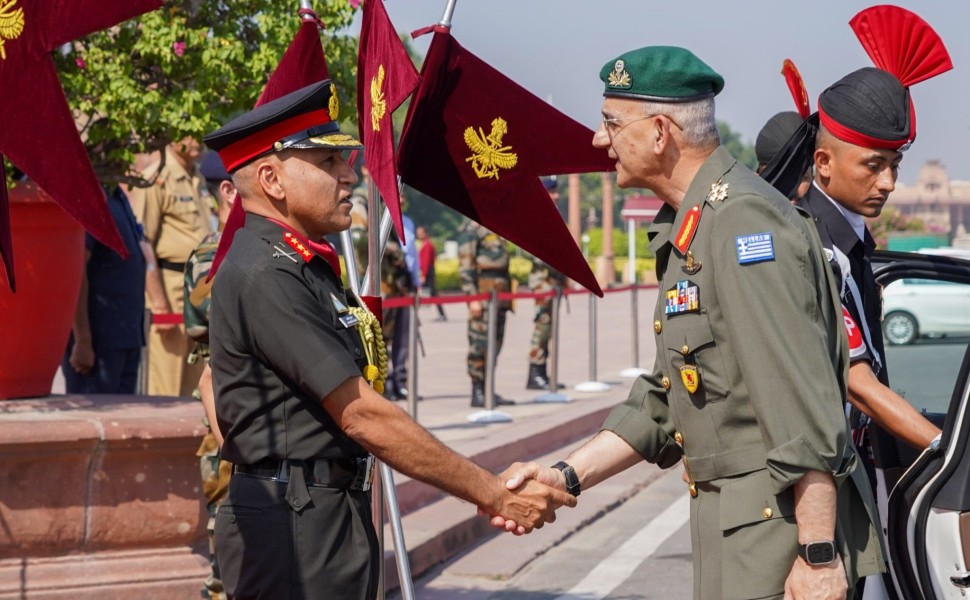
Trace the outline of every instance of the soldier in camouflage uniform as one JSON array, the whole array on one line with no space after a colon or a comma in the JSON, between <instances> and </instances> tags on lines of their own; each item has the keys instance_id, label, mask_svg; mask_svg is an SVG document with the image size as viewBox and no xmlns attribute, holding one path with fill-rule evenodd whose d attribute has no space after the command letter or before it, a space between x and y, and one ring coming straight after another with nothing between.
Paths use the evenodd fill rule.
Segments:
<instances>
[{"instance_id":1,"label":"soldier in camouflage uniform","mask_svg":"<svg viewBox=\"0 0 970 600\"><path fill-rule=\"evenodd\" d=\"M529 354L529 370L526 389L549 389L549 380L547 372L548 347L551 334L553 314L552 314L552 298L536 299L535 306L534 329ZM543 293L562 290L564 276L540 259L533 257L528 283L531 291L537 293ZM543 178L543 184L554 202L558 199L557 182L554 177Z\"/></svg>"},{"instance_id":2,"label":"soldier in camouflage uniform","mask_svg":"<svg viewBox=\"0 0 970 600\"><path fill-rule=\"evenodd\" d=\"M463 294L476 295L496 290L500 293L510 291L509 256L504 239L480 225L467 219L460 228L458 236L460 266L459 273ZM469 350L467 359L468 371L472 381L471 406L484 407L484 394L485 369L487 345L487 313L481 301L469 302L469 315L468 328ZM501 301L498 306L497 331L495 354L496 360L503 344L506 316L506 312L511 309L510 301ZM495 405L515 404L495 394Z\"/></svg>"},{"instance_id":3,"label":"soldier in camouflage uniform","mask_svg":"<svg viewBox=\"0 0 970 600\"><path fill-rule=\"evenodd\" d=\"M381 297L386 298L399 297L411 294L413 290L412 278L407 266L404 251L397 237L396 232L392 231L386 243L381 265ZM385 386L385 396L392 400L406 399L407 373L407 364L396 364L393 359L402 355L393 348L397 327L400 323L403 328L407 326L406 316L408 308L383 309L382 318L382 332L392 361ZM362 277L366 269L368 253L367 208L367 190L361 187L354 190L351 200L355 206L351 209L352 224L350 230L358 270L358 277Z\"/></svg>"},{"instance_id":4,"label":"soldier in camouflage uniform","mask_svg":"<svg viewBox=\"0 0 970 600\"><path fill-rule=\"evenodd\" d=\"M200 172L205 179L209 193L219 201L219 230L207 235L191 254L186 264L185 275L184 321L187 335L196 343L188 358L189 364L196 364L199 360L208 361L209 356L208 331L211 282L206 282L220 239L236 191L218 155L213 151L205 156L200 165ZM202 420L208 430L197 452L199 458L203 489L209 519L207 525L211 569L204 581L200 593L202 598L221 600L226 598L218 567L214 536L215 513L226 495L231 474L231 465L220 457L220 440L206 416ZM204 376L202 385L209 384L205 393L211 394L211 381ZM203 391L197 388L195 396L202 400Z\"/></svg>"}]
</instances>

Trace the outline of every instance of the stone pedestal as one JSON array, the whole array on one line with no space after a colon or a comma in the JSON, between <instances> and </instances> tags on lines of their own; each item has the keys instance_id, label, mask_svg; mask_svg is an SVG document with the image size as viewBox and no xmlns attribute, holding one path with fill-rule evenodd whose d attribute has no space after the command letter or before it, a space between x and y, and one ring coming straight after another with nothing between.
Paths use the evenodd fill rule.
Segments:
<instances>
[{"instance_id":1,"label":"stone pedestal","mask_svg":"<svg viewBox=\"0 0 970 600\"><path fill-rule=\"evenodd\" d=\"M0 598L170 598L195 596L208 567L204 540L206 520L196 451L203 434L201 405L192 399L127 396L84 396L64 395L36 399L0 401Z\"/></svg>"}]
</instances>

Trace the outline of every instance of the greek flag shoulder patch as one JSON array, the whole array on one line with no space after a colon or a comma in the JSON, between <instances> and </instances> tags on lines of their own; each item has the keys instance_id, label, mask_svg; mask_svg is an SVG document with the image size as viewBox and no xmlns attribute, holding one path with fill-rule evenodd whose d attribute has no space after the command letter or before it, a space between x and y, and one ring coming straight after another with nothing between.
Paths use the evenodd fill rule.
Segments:
<instances>
[{"instance_id":1,"label":"greek flag shoulder patch","mask_svg":"<svg viewBox=\"0 0 970 600\"><path fill-rule=\"evenodd\" d=\"M736 237L736 244L738 264L749 264L775 260L772 237L771 233L765 232L761 233L741 236Z\"/></svg>"}]
</instances>

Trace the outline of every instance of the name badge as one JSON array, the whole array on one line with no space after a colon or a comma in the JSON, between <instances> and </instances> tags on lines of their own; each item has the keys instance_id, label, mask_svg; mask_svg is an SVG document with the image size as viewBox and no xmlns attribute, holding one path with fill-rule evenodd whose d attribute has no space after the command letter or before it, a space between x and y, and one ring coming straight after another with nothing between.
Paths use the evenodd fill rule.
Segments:
<instances>
[{"instance_id":1,"label":"name badge","mask_svg":"<svg viewBox=\"0 0 970 600\"><path fill-rule=\"evenodd\" d=\"M177 199L178 202L190 202L188 203L194 202L194 198L191 196L178 196Z\"/></svg>"},{"instance_id":2,"label":"name badge","mask_svg":"<svg viewBox=\"0 0 970 600\"><path fill-rule=\"evenodd\" d=\"M338 319L342 325L346 328L350 328L356 326L359 322L356 316L352 314L348 313L349 314L344 314L338 317Z\"/></svg>"},{"instance_id":3,"label":"name badge","mask_svg":"<svg viewBox=\"0 0 970 600\"><path fill-rule=\"evenodd\" d=\"M699 297L699 287L690 280L681 280L673 287L666 291L665 298L665 314L671 316L688 313L700 312Z\"/></svg>"}]
</instances>

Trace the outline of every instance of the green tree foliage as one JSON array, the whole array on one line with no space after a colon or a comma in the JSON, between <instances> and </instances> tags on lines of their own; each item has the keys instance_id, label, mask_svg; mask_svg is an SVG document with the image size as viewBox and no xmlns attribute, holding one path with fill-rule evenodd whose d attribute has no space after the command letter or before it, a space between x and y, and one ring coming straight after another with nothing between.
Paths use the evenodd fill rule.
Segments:
<instances>
[{"instance_id":1,"label":"green tree foliage","mask_svg":"<svg viewBox=\"0 0 970 600\"><path fill-rule=\"evenodd\" d=\"M885 207L876 219L867 219L867 224L875 242L878 248L883 249L887 248L889 238L891 233L898 232L928 232L928 229L923 221L903 214L898 209L891 207Z\"/></svg>"},{"instance_id":2,"label":"green tree foliage","mask_svg":"<svg viewBox=\"0 0 970 600\"><path fill-rule=\"evenodd\" d=\"M735 159L753 170L757 168L758 161L753 144L745 143L741 138L740 133L734 131L726 122L718 121L717 126L721 141L721 145L725 147L732 155Z\"/></svg>"},{"instance_id":3,"label":"green tree foliage","mask_svg":"<svg viewBox=\"0 0 970 600\"><path fill-rule=\"evenodd\" d=\"M160 9L73 42L54 55L62 85L98 175L104 182L133 181L129 169L137 153L153 151L186 136L200 137L216 129L229 118L253 106L269 76L300 26L297 0L270 2L259 0L168 0ZM349 130L356 126L355 93L357 39L338 33L349 25L355 11L346 0L315 0L314 8L327 28L322 34L329 70L341 94L340 122Z\"/></svg>"}]
</instances>

